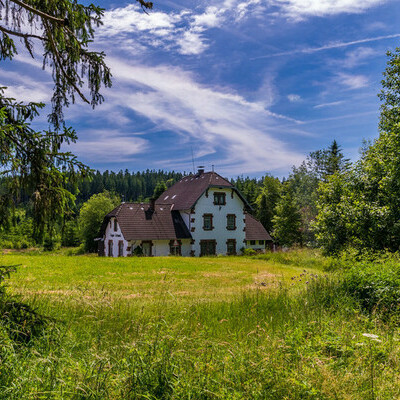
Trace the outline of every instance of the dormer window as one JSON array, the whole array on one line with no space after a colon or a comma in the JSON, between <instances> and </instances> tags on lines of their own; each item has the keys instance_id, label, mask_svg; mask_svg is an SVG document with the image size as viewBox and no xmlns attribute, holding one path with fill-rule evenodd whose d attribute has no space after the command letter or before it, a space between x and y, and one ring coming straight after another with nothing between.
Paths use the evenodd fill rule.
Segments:
<instances>
[{"instance_id":1,"label":"dormer window","mask_svg":"<svg viewBox=\"0 0 400 400\"><path fill-rule=\"evenodd\" d=\"M222 192L214 192L214 205L225 205L226 203L226 193Z\"/></svg>"}]
</instances>

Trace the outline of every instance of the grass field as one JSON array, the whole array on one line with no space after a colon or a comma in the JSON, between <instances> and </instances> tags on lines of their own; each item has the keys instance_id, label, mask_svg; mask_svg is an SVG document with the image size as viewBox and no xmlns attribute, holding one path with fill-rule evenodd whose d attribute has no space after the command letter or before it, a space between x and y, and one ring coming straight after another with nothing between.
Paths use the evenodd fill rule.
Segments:
<instances>
[{"instance_id":1,"label":"grass field","mask_svg":"<svg viewBox=\"0 0 400 400\"><path fill-rule=\"evenodd\" d=\"M0 399L347 399L400 399L398 355L400 335L396 327L362 314L350 299L335 294L335 278L323 272L329 261L312 252L297 251L285 254L278 253L259 258L243 257L189 258L137 258L111 259L86 256L47 255L30 253L0 255L0 265L20 265L9 281L9 291L53 319L43 333L27 345L17 345L1 334Z\"/></svg>"}]
</instances>

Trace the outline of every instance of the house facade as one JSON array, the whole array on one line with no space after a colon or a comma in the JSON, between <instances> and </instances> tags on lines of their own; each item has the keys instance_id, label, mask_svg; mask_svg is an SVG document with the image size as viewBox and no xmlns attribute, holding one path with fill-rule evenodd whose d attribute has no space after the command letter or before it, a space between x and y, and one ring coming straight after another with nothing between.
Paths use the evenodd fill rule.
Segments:
<instances>
[{"instance_id":1,"label":"house facade","mask_svg":"<svg viewBox=\"0 0 400 400\"><path fill-rule=\"evenodd\" d=\"M184 256L229 255L240 254L241 249L248 247L261 251L271 247L272 239L260 222L250 215L251 208L241 194L231 183L214 172L205 172L201 168L197 174L186 176L159 196L157 200L148 204L123 203L105 217L100 235L99 254L112 257L135 255L155 256L180 255Z\"/></svg>"}]
</instances>

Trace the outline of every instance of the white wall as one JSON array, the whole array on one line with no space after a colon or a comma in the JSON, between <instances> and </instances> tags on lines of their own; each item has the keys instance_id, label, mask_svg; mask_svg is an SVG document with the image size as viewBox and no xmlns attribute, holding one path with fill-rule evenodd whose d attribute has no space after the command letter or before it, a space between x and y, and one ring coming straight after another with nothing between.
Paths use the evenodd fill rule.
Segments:
<instances>
[{"instance_id":1,"label":"white wall","mask_svg":"<svg viewBox=\"0 0 400 400\"><path fill-rule=\"evenodd\" d=\"M114 257L118 257L118 242L122 240L124 244L123 249L123 256L125 256L129 253L127 251L128 243L124 238L120 229L120 227L118 223L117 226L117 231L114 231L114 219L116 218L111 218L110 221L107 226L105 234L104 247L105 245L105 256L109 256L108 251L109 250L108 246L109 240L113 240L113 255Z\"/></svg>"},{"instance_id":2,"label":"white wall","mask_svg":"<svg viewBox=\"0 0 400 400\"><path fill-rule=\"evenodd\" d=\"M170 240L152 240L152 256L170 256ZM182 239L182 246L181 250L182 256L190 256L191 247L190 243L191 239ZM135 247L140 246L142 242L140 239L135 241L130 241L128 246L131 246L131 250L128 255L130 255Z\"/></svg>"},{"instance_id":3,"label":"white wall","mask_svg":"<svg viewBox=\"0 0 400 400\"><path fill-rule=\"evenodd\" d=\"M259 245L259 240L257 240L255 241L255 245L251 245L249 239L248 241L247 239L245 248L252 249L258 251L265 252L266 244L265 246L265 242L264 240L264 244Z\"/></svg>"},{"instance_id":4,"label":"white wall","mask_svg":"<svg viewBox=\"0 0 400 400\"><path fill-rule=\"evenodd\" d=\"M191 233L195 243L191 246L195 256L200 256L200 240L216 240L216 254L227 254L227 239L236 239L236 252L239 253L241 248L244 247L244 242L245 234L244 229L245 225L244 220L245 216L243 211L244 207L243 202L237 194L233 191L233 198L231 197L232 189L228 188L220 189L211 187L208 191L208 198L204 193L195 205L195 213L190 216L196 220L188 225L189 230L194 229ZM210 231L203 229L203 214L213 214L213 225L214 229ZM214 192L222 192L226 193L226 205L214 205ZM227 230L227 214L236 214L236 230Z\"/></svg>"}]
</instances>

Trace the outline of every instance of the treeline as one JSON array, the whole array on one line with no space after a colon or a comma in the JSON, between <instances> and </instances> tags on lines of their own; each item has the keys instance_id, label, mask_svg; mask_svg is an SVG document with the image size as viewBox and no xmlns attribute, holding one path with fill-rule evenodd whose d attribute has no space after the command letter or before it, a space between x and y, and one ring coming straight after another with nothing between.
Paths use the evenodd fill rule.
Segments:
<instances>
[{"instance_id":1,"label":"treeline","mask_svg":"<svg viewBox=\"0 0 400 400\"><path fill-rule=\"evenodd\" d=\"M87 201L92 195L106 191L117 194L123 201L144 201L152 196L157 185L164 182L168 187L181 179L184 175L179 172L171 172L160 170L149 170L138 172L130 172L127 169L124 171L115 172L106 170L102 173L98 171L89 177L79 181L73 186L68 188L76 195L76 203L79 209L81 204Z\"/></svg>"},{"instance_id":2,"label":"treeline","mask_svg":"<svg viewBox=\"0 0 400 400\"><path fill-rule=\"evenodd\" d=\"M122 201L128 201L137 202L146 201L151 197L155 196L182 178L183 174L178 171L149 170L138 172L129 172L128 170L116 172L106 170L105 172L96 171L85 178L75 179L73 183L68 179L65 185L66 189L72 194L65 212L56 219L47 224L45 235L37 235L35 231L35 215L31 193L24 188L17 191L13 197L12 201L0 206L4 209L0 214L2 218L0 225L0 248L26 248L31 246L40 245L50 250L59 245L68 246L77 246L84 240L80 232L84 229L79 226L79 216L83 205L96 194L106 193L104 197L113 201L106 201L106 207ZM2 189L6 190L9 186L9 178L4 177L0 179L0 196ZM93 232L94 237L98 232Z\"/></svg>"},{"instance_id":3,"label":"treeline","mask_svg":"<svg viewBox=\"0 0 400 400\"><path fill-rule=\"evenodd\" d=\"M343 174L352 167L349 160L345 159L342 151L335 139L328 148L315 151L309 154L305 161L298 167L294 166L289 176L281 180L270 175L266 175L260 179L255 179L239 177L231 181L242 193L252 207L254 215L259 219L278 244L289 247L295 245L318 246L315 226L320 196L319 187L329 180L331 176Z\"/></svg>"}]
</instances>

